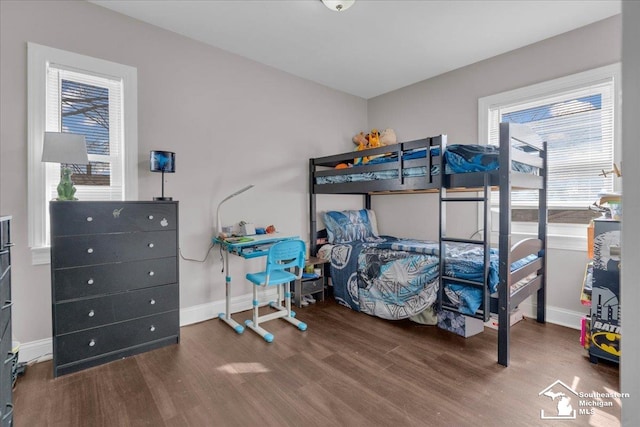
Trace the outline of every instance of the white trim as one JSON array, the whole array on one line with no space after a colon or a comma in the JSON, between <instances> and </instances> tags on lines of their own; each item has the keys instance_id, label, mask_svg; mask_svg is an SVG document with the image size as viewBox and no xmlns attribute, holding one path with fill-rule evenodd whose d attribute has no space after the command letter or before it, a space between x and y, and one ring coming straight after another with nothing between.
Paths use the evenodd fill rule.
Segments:
<instances>
[{"instance_id":1,"label":"white trim","mask_svg":"<svg viewBox=\"0 0 640 427\"><path fill-rule=\"evenodd\" d=\"M568 310L561 308L547 305L546 312L546 322L578 330L581 330L581 324L582 318L586 315L585 313ZM531 299L529 299L519 305L519 307L523 310L523 315L534 320L535 321L536 316L537 304L530 303Z\"/></svg>"},{"instance_id":2,"label":"white trim","mask_svg":"<svg viewBox=\"0 0 640 427\"><path fill-rule=\"evenodd\" d=\"M51 337L45 339L24 343L20 343L18 362L33 363L37 363L52 359L52 350L53 346Z\"/></svg>"},{"instance_id":3,"label":"white trim","mask_svg":"<svg viewBox=\"0 0 640 427\"><path fill-rule=\"evenodd\" d=\"M48 248L44 246L44 235L46 228L46 216L42 214L48 209L44 195L45 177L45 165L41 162L43 137L46 126L46 71L49 63L54 63L91 73L111 76L122 81L123 87L123 135L125 143L125 174L124 193L126 201L138 199L138 177L137 78L136 68L104 60L28 42L28 134L28 243L32 251L32 264L44 264L49 262Z\"/></svg>"},{"instance_id":4,"label":"white trim","mask_svg":"<svg viewBox=\"0 0 640 427\"><path fill-rule=\"evenodd\" d=\"M180 319L180 326L184 326L212 319L217 318L220 313L225 311L225 299L215 301L186 308L181 310ZM231 314L253 309L253 296L250 293L231 298L230 304ZM265 290L260 296L260 303L265 304L277 297L277 290L275 288Z\"/></svg>"},{"instance_id":5,"label":"white trim","mask_svg":"<svg viewBox=\"0 0 640 427\"><path fill-rule=\"evenodd\" d=\"M548 224L547 241L547 245L549 249L555 249L587 252L587 224ZM538 223L524 223L519 221L517 231L512 230L512 244L520 240L537 236ZM499 211L492 208L490 221L491 229L490 241L498 243L499 235Z\"/></svg>"}]
</instances>

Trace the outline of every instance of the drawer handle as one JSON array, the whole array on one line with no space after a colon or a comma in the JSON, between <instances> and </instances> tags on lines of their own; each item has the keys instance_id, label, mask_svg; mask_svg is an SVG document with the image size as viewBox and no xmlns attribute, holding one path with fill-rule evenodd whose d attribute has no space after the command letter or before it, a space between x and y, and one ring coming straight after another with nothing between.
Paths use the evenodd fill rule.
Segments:
<instances>
[{"instance_id":1,"label":"drawer handle","mask_svg":"<svg viewBox=\"0 0 640 427\"><path fill-rule=\"evenodd\" d=\"M90 278L87 282L88 285L90 285L94 284L94 279L92 278Z\"/></svg>"},{"instance_id":2,"label":"drawer handle","mask_svg":"<svg viewBox=\"0 0 640 427\"><path fill-rule=\"evenodd\" d=\"M149 243L148 246L149 248L153 248L154 246L154 244L153 243Z\"/></svg>"},{"instance_id":3,"label":"drawer handle","mask_svg":"<svg viewBox=\"0 0 640 427\"><path fill-rule=\"evenodd\" d=\"M94 248L88 248L87 251L87 253L92 254L94 250L92 249Z\"/></svg>"},{"instance_id":4,"label":"drawer handle","mask_svg":"<svg viewBox=\"0 0 640 427\"><path fill-rule=\"evenodd\" d=\"M86 218L87 223L88 222L92 222L93 220L94 219L90 216Z\"/></svg>"},{"instance_id":5,"label":"drawer handle","mask_svg":"<svg viewBox=\"0 0 640 427\"><path fill-rule=\"evenodd\" d=\"M8 408L8 410L4 412L4 415L2 416L2 420L8 419L12 419L12 415L14 408L13 404L9 403L6 403L6 408Z\"/></svg>"},{"instance_id":6,"label":"drawer handle","mask_svg":"<svg viewBox=\"0 0 640 427\"><path fill-rule=\"evenodd\" d=\"M95 315L95 314L94 310L90 310L88 314L89 317L94 317Z\"/></svg>"},{"instance_id":7,"label":"drawer handle","mask_svg":"<svg viewBox=\"0 0 640 427\"><path fill-rule=\"evenodd\" d=\"M155 299L152 299L149 301L150 305L155 305L156 303Z\"/></svg>"},{"instance_id":8,"label":"drawer handle","mask_svg":"<svg viewBox=\"0 0 640 427\"><path fill-rule=\"evenodd\" d=\"M155 219L154 218L154 216L152 215L148 215L148 219L151 220Z\"/></svg>"},{"instance_id":9,"label":"drawer handle","mask_svg":"<svg viewBox=\"0 0 640 427\"><path fill-rule=\"evenodd\" d=\"M154 325L150 325L152 326L149 328L150 332L154 332L156 328L155 327Z\"/></svg>"},{"instance_id":10,"label":"drawer handle","mask_svg":"<svg viewBox=\"0 0 640 427\"><path fill-rule=\"evenodd\" d=\"M150 276L154 276L155 275L154 271L149 271L148 275Z\"/></svg>"},{"instance_id":11,"label":"drawer handle","mask_svg":"<svg viewBox=\"0 0 640 427\"><path fill-rule=\"evenodd\" d=\"M96 343L95 339L91 339L88 345L91 347L95 346L96 344Z\"/></svg>"},{"instance_id":12,"label":"drawer handle","mask_svg":"<svg viewBox=\"0 0 640 427\"><path fill-rule=\"evenodd\" d=\"M16 353L8 352L7 355L8 356L6 360L5 358L4 365L13 365L14 361L17 359L18 355L18 353Z\"/></svg>"}]
</instances>

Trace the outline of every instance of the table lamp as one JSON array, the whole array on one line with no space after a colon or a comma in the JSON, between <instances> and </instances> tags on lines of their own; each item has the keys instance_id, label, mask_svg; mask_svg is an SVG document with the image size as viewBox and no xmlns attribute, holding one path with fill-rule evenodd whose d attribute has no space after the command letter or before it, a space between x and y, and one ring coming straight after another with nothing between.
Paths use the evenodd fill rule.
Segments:
<instances>
[{"instance_id":1,"label":"table lamp","mask_svg":"<svg viewBox=\"0 0 640 427\"><path fill-rule=\"evenodd\" d=\"M254 187L253 183L237 191L223 199L218 205L216 213L217 223L217 231L216 233L219 237L222 232L222 228L220 214L220 209L221 205L230 199Z\"/></svg>"},{"instance_id":2,"label":"table lamp","mask_svg":"<svg viewBox=\"0 0 640 427\"><path fill-rule=\"evenodd\" d=\"M76 189L71 179L72 171L67 165L78 164L85 165L89 164L87 152L85 136L71 133L55 132L45 132L43 144L42 162L59 163L65 166L61 166L61 180L57 187L58 196L57 200L63 201L74 200L78 200L75 196Z\"/></svg>"},{"instance_id":3,"label":"table lamp","mask_svg":"<svg viewBox=\"0 0 640 427\"><path fill-rule=\"evenodd\" d=\"M164 197L164 173L175 173L175 152L152 150L150 153L150 171L155 172L162 172L162 188L161 197L154 197L153 200L162 201L171 201L173 197Z\"/></svg>"}]
</instances>

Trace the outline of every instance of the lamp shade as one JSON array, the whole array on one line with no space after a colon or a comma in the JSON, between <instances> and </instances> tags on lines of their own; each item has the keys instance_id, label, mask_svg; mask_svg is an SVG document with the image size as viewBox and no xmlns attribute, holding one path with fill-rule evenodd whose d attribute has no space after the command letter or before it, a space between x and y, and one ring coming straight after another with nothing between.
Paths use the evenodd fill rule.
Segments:
<instances>
[{"instance_id":1,"label":"lamp shade","mask_svg":"<svg viewBox=\"0 0 640 427\"><path fill-rule=\"evenodd\" d=\"M160 172L175 173L175 152L152 150L154 151L150 151L150 171L155 172Z\"/></svg>"},{"instance_id":2,"label":"lamp shade","mask_svg":"<svg viewBox=\"0 0 640 427\"><path fill-rule=\"evenodd\" d=\"M42 158L42 162L73 164L89 164L88 159L85 136L71 133L51 132L45 132Z\"/></svg>"}]
</instances>

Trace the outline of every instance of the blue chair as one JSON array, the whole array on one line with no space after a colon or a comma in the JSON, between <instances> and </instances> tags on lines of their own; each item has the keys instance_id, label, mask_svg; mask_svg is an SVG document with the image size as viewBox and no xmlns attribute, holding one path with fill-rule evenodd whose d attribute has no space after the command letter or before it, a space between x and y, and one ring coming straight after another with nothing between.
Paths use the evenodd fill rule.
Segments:
<instances>
[{"instance_id":1,"label":"blue chair","mask_svg":"<svg viewBox=\"0 0 640 427\"><path fill-rule=\"evenodd\" d=\"M286 240L275 244L269 249L266 262L266 271L246 274L246 278L253 283L253 315L252 320L246 320L245 325L263 337L265 341L270 342L274 341L274 336L260 326L260 322L281 318L295 325L299 330L303 331L307 329L307 325L295 318L295 313L291 309L291 300L290 283L301 278L305 260L306 249L303 240ZM278 299L269 303L269 307L278 310L265 315L259 316L258 287L278 286ZM283 294L285 303L282 307Z\"/></svg>"}]
</instances>

